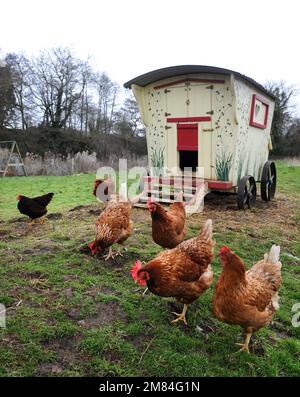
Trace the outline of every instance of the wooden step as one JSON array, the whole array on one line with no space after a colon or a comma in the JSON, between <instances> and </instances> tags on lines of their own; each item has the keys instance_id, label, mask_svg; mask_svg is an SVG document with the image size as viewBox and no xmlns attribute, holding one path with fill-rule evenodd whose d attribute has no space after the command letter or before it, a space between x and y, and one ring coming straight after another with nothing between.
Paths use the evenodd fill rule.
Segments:
<instances>
[{"instance_id":1,"label":"wooden step","mask_svg":"<svg viewBox=\"0 0 300 397\"><path fill-rule=\"evenodd\" d=\"M149 196L149 194L154 195L168 195L174 198L174 196L179 195L177 194L181 192L173 192L161 190L148 190L146 191ZM186 197L193 197L194 195L195 194L187 193L183 192L183 196Z\"/></svg>"},{"instance_id":2,"label":"wooden step","mask_svg":"<svg viewBox=\"0 0 300 397\"><path fill-rule=\"evenodd\" d=\"M148 185L155 184L165 185L170 186L174 186L179 188L181 187L182 188L183 183L182 185L183 177L185 183L184 185L196 187L202 185L204 182L204 180L200 178L192 177L186 177L188 176L182 177L171 176L169 177L159 177L143 176L142 179L145 185L148 183Z\"/></svg>"},{"instance_id":3,"label":"wooden step","mask_svg":"<svg viewBox=\"0 0 300 397\"><path fill-rule=\"evenodd\" d=\"M184 185L183 182L183 177L169 176L171 177L154 177L146 176L142 177L143 193L136 206L143 208L147 207L146 202L151 198L163 204L171 204L175 202L176 195L183 191L183 198L186 203L193 203L199 194L202 194L203 188L207 191L207 183L203 179L195 177L184 177ZM193 204L191 207L187 206L192 212L193 210Z\"/></svg>"}]
</instances>

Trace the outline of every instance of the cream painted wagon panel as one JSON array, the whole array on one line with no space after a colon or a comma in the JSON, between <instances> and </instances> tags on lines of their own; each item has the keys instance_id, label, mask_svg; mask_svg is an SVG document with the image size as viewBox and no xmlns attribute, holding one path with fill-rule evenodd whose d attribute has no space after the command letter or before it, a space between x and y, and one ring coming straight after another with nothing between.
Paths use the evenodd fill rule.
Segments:
<instances>
[{"instance_id":1,"label":"cream painted wagon panel","mask_svg":"<svg viewBox=\"0 0 300 397\"><path fill-rule=\"evenodd\" d=\"M237 96L238 133L236 148L236 155L234 181L238 184L239 179L245 175L252 175L256 180L260 180L263 165L267 161L269 153L268 143L269 144L271 126L274 109L274 103L271 98L263 95L259 91L239 80L235 80L235 89ZM269 104L269 108L267 124L266 128L262 129L256 127L250 126L250 121L251 107L253 94L259 95L261 97Z\"/></svg>"},{"instance_id":2,"label":"cream painted wagon panel","mask_svg":"<svg viewBox=\"0 0 300 397\"><path fill-rule=\"evenodd\" d=\"M179 168L177 145L177 124L173 123L168 125L170 128L166 130L167 142L167 151L166 149L167 162L166 166L176 174L178 173L176 169Z\"/></svg>"},{"instance_id":3,"label":"cream painted wagon panel","mask_svg":"<svg viewBox=\"0 0 300 397\"><path fill-rule=\"evenodd\" d=\"M184 86L177 86L179 87L174 87L165 90L166 94L166 107L168 115L168 117L186 117L188 116L187 105L187 88Z\"/></svg>"},{"instance_id":4,"label":"cream painted wagon panel","mask_svg":"<svg viewBox=\"0 0 300 397\"><path fill-rule=\"evenodd\" d=\"M151 87L144 87L144 101L143 103L145 107L144 112L147 123L146 131L149 167L154 175L162 173L167 161L167 149L168 145L165 124L166 100L164 90L156 90Z\"/></svg>"},{"instance_id":5,"label":"cream painted wagon panel","mask_svg":"<svg viewBox=\"0 0 300 397\"><path fill-rule=\"evenodd\" d=\"M193 83L187 86L187 98L188 104L187 109L188 117L212 117L207 113L212 111L212 93L211 89L207 89L208 83L202 84ZM207 122L198 122L198 166L204 169L204 177L208 179L212 179L212 144L211 121Z\"/></svg>"},{"instance_id":6,"label":"cream painted wagon panel","mask_svg":"<svg viewBox=\"0 0 300 397\"><path fill-rule=\"evenodd\" d=\"M212 101L214 113L212 126L213 128L213 142L212 146L214 150L212 155L213 161L213 179L228 181L232 181L235 149L237 130L237 126L234 117L234 94L230 83L230 79L226 76L225 84L214 84L212 95Z\"/></svg>"},{"instance_id":7,"label":"cream painted wagon panel","mask_svg":"<svg viewBox=\"0 0 300 397\"><path fill-rule=\"evenodd\" d=\"M187 97L188 105L187 107L188 117L196 117L200 116L201 117L208 116L208 112L211 112L212 108L212 90L207 88L209 84L204 84L198 85L192 84L187 87Z\"/></svg>"},{"instance_id":8,"label":"cream painted wagon panel","mask_svg":"<svg viewBox=\"0 0 300 397\"><path fill-rule=\"evenodd\" d=\"M212 175L213 170L212 165L212 149L211 142L212 144L211 126L211 122L202 122L198 124L198 141L199 145L198 154L198 161L199 167L204 168L204 178L208 179L212 179ZM203 174L201 171L200 174Z\"/></svg>"}]
</instances>

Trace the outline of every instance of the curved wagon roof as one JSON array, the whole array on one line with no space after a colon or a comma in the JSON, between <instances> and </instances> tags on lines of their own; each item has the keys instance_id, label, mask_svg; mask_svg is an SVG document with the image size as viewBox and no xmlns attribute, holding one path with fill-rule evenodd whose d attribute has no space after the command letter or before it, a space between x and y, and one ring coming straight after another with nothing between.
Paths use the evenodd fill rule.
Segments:
<instances>
[{"instance_id":1,"label":"curved wagon roof","mask_svg":"<svg viewBox=\"0 0 300 397\"><path fill-rule=\"evenodd\" d=\"M218 67L202 65L181 65L179 66L173 66L159 69L143 74L132 79L125 83L124 86L126 88L131 88L131 85L134 84L144 87L155 82L160 81L164 79L177 76L191 74L201 74L207 73L225 75L233 75L253 85L261 91L273 99L276 97L253 79L242 74L228 69Z\"/></svg>"}]
</instances>

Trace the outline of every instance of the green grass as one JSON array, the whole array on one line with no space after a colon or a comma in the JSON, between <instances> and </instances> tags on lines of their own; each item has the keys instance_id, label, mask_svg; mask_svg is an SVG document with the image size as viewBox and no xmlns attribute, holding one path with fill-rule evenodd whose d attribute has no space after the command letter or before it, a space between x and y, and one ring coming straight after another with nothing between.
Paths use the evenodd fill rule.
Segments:
<instances>
[{"instance_id":1,"label":"green grass","mask_svg":"<svg viewBox=\"0 0 300 397\"><path fill-rule=\"evenodd\" d=\"M79 205L86 205L92 203L94 197L91 193L95 176L91 174L78 174L80 175L68 176L42 176L1 178L0 183L0 219L6 219L15 216L17 216L16 209L17 202L16 197L20 194L27 196L35 196L51 192L55 192L55 199L49 206L49 212L55 212L64 210Z\"/></svg>"},{"instance_id":2,"label":"green grass","mask_svg":"<svg viewBox=\"0 0 300 397\"><path fill-rule=\"evenodd\" d=\"M280 244L282 249L283 283L280 293L282 305L274 318L274 323L255 334L251 345L252 355L236 354L236 343L242 340L241 328L219 322L211 313L212 288L191 305L187 314L188 326L169 324L173 317L171 311L182 309L173 299L164 299L148 293L144 295L132 281L129 270L135 259L148 260L161 250L151 240L151 226L148 211L134 208L133 215L135 233L126 243L128 250L123 256L107 262L81 254L78 248L94 238L94 224L100 205L91 194L94 175L55 177L8 178L0 183L0 277L1 283L0 300L7 308L7 329L0 329L0 376L279 376L300 376L300 329L291 325L292 306L300 300L300 278L299 203L300 167L290 168L284 163L278 162L278 180L279 194L274 202L264 203L258 198L256 207L250 211L236 211L235 196L220 196L208 197L203 213L188 217L188 237L195 236L205 218L212 217L217 248L226 243L241 256L248 267L260 260L273 243ZM16 209L17 194L34 195L49 191L56 193L48 213L61 213L60 219L47 219L45 225L35 225L29 233L26 223L19 221L20 215ZM217 256L213 263L216 281L220 273L219 261ZM80 205L85 206L74 211L69 210Z\"/></svg>"},{"instance_id":3,"label":"green grass","mask_svg":"<svg viewBox=\"0 0 300 397\"><path fill-rule=\"evenodd\" d=\"M285 162L281 161L276 162L276 163L278 174L278 185L281 192L290 194L294 196L298 196L299 198L300 192L300 166L287 166Z\"/></svg>"}]
</instances>

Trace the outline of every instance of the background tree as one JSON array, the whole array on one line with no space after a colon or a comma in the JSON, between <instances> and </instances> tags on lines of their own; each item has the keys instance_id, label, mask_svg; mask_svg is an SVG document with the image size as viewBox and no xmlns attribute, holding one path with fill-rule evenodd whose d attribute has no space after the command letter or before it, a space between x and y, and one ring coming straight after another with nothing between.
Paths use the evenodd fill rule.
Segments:
<instances>
[{"instance_id":1,"label":"background tree","mask_svg":"<svg viewBox=\"0 0 300 397\"><path fill-rule=\"evenodd\" d=\"M293 119L288 129L285 139L284 151L282 154L287 156L291 156L295 157L300 155L300 119L298 118L294 118L296 119Z\"/></svg>"},{"instance_id":2,"label":"background tree","mask_svg":"<svg viewBox=\"0 0 300 397\"><path fill-rule=\"evenodd\" d=\"M13 86L13 90L15 98L16 127L21 124L22 131L26 129L30 126L30 122L32 121L31 113L35 113L31 101L30 96L30 92L29 75L31 70L30 61L26 58L24 54L18 54L12 53L7 55L5 59L6 63L10 69L12 78Z\"/></svg>"},{"instance_id":3,"label":"background tree","mask_svg":"<svg viewBox=\"0 0 300 397\"><path fill-rule=\"evenodd\" d=\"M275 106L272 124L271 128L271 132L273 145L273 149L272 154L277 155L283 154L284 146L286 143L286 138L293 116L293 106L291 102L295 90L293 87L289 86L283 81L276 82L272 81L265 84L265 88L273 94L275 95Z\"/></svg>"},{"instance_id":4,"label":"background tree","mask_svg":"<svg viewBox=\"0 0 300 397\"><path fill-rule=\"evenodd\" d=\"M69 49L65 48L55 48L49 51L45 50L32 62L31 69L31 80L30 84L32 100L42 114L42 119L41 126L55 128L66 128L68 120L71 118L82 96L85 86L82 81L82 77L86 75L85 71L87 64L74 57Z\"/></svg>"},{"instance_id":5,"label":"background tree","mask_svg":"<svg viewBox=\"0 0 300 397\"><path fill-rule=\"evenodd\" d=\"M114 113L116 105L117 96L119 89L118 85L110 80L108 76L104 73L96 72L92 79L95 92L97 105L96 126L96 131L102 133L106 134L112 132L113 126Z\"/></svg>"},{"instance_id":6,"label":"background tree","mask_svg":"<svg viewBox=\"0 0 300 397\"><path fill-rule=\"evenodd\" d=\"M15 99L13 87L11 74L10 70L8 66L0 66L0 127L10 127L14 118Z\"/></svg>"}]
</instances>

